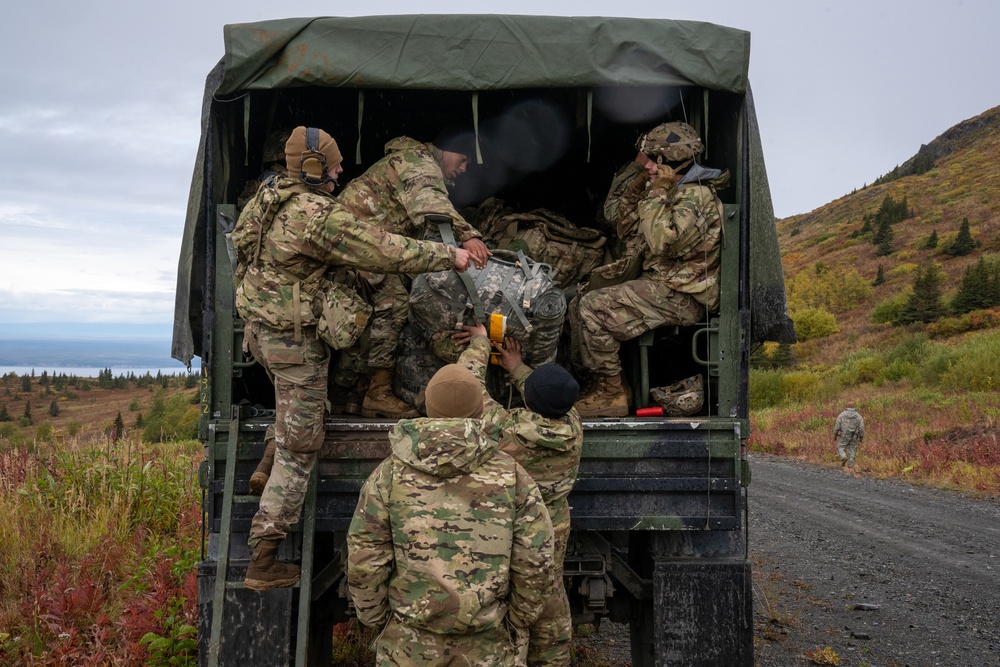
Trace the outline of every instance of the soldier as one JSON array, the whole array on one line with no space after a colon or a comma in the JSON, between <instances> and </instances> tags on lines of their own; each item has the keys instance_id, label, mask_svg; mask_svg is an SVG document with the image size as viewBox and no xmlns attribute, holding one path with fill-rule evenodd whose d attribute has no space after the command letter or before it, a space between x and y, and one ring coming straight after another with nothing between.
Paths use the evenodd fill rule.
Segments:
<instances>
[{"instance_id":1,"label":"soldier","mask_svg":"<svg viewBox=\"0 0 1000 667\"><path fill-rule=\"evenodd\" d=\"M579 384L566 369L555 363L545 364L533 370L522 362L520 343L508 336L499 352L499 363L506 370L521 393L526 407L508 410L492 399L485 387L491 345L483 324L467 326L453 336L457 344L470 343L457 362L472 371L478 379L486 411L485 419L501 427L500 449L514 457L538 485L552 522L555 538L554 552L555 584L542 612L529 630L527 664L531 667L568 667L571 658L572 616L562 577L564 560L570 528L570 510L567 499L575 481L579 467L583 442L582 425L573 405L579 393Z\"/></svg>"},{"instance_id":2,"label":"soldier","mask_svg":"<svg viewBox=\"0 0 1000 667\"><path fill-rule=\"evenodd\" d=\"M621 364L618 354L621 341L629 340L665 324L691 325L718 309L719 297L718 278L723 206L715 191L728 183L728 172L705 168L693 161L704 147L694 128L680 121L660 125L639 138L636 163L644 162L645 176L632 167L633 179L610 194L619 197L631 194L636 203L631 209L627 196L616 212L627 255L612 267L617 275L604 276L600 269L593 273L611 280L609 285L595 288L597 282L592 275L588 290L570 304L571 329L579 335L574 345L581 364L592 376L593 384L575 405L580 417L628 415L628 403L621 375ZM641 269L641 275L631 280L629 264ZM614 211L613 201L605 209Z\"/></svg>"},{"instance_id":3,"label":"soldier","mask_svg":"<svg viewBox=\"0 0 1000 667\"><path fill-rule=\"evenodd\" d=\"M356 220L332 197L342 158L335 141L325 131L299 126L292 131L285 148L288 175L269 178L244 209L232 234L238 257L236 307L245 324L245 348L265 369L275 386L275 462L251 525L249 541L253 553L244 584L250 590L263 590L295 584L299 577L299 567L276 561L277 551L290 525L299 519L307 483L324 438L324 416L330 350L351 347L365 326L371 310L351 288L353 269L393 272L421 272L468 268L469 252L443 244L422 242L391 234Z\"/></svg>"},{"instance_id":4,"label":"soldier","mask_svg":"<svg viewBox=\"0 0 1000 667\"><path fill-rule=\"evenodd\" d=\"M511 456L498 450L496 426L483 419L484 408L477 379L467 368L452 363L437 371L425 390L427 418L398 420L389 435L392 453L365 481L347 537L349 591L361 622L380 631L376 645L376 665L522 665L527 629L537 619L553 586L553 530L538 487Z\"/></svg>"},{"instance_id":5,"label":"soldier","mask_svg":"<svg viewBox=\"0 0 1000 667\"><path fill-rule=\"evenodd\" d=\"M237 207L242 210L259 188L260 184L272 176L282 176L286 175L285 154L285 144L291 132L291 128L278 128L268 134L262 148L262 170L256 179L246 181L243 192L237 198Z\"/></svg>"},{"instance_id":6,"label":"soldier","mask_svg":"<svg viewBox=\"0 0 1000 667\"><path fill-rule=\"evenodd\" d=\"M865 435L863 418L854 408L849 406L836 418L833 434L834 440L837 444L837 452L840 458L842 468L846 465L847 469L853 469L857 449Z\"/></svg>"},{"instance_id":7,"label":"soldier","mask_svg":"<svg viewBox=\"0 0 1000 667\"><path fill-rule=\"evenodd\" d=\"M456 128L446 128L430 143L421 143L403 135L385 144L386 155L363 174L349 183L339 197L340 202L357 218L377 225L389 232L423 239L429 216L443 216L451 221L455 240L472 254L477 267L482 268L491 254L475 229L457 212L448 197L447 184L465 172L474 149L472 134ZM402 277L373 275L367 277L376 288L367 370L373 374L362 404L362 415L369 417L402 418L416 417L420 413L393 394L392 387L397 343L408 313L408 286Z\"/></svg>"}]
</instances>

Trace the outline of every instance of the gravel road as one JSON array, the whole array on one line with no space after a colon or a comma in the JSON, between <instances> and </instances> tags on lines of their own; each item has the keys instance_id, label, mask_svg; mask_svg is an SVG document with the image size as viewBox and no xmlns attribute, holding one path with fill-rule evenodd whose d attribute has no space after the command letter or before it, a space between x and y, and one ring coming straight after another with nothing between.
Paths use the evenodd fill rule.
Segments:
<instances>
[{"instance_id":1,"label":"gravel road","mask_svg":"<svg viewBox=\"0 0 1000 667\"><path fill-rule=\"evenodd\" d=\"M751 554L754 561L756 636L756 664L760 667L838 664L842 667L1000 667L1000 500L981 500L893 481L846 475L840 470L756 453L751 461L753 478L749 489ZM620 666L629 663L627 626L604 623L597 635L584 640L590 655Z\"/></svg>"}]
</instances>

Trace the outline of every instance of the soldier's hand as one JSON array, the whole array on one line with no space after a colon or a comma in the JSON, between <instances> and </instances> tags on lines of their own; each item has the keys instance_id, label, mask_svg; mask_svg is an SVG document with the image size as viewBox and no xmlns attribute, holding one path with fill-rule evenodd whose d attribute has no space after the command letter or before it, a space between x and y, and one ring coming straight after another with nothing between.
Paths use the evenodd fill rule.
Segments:
<instances>
[{"instance_id":1,"label":"soldier's hand","mask_svg":"<svg viewBox=\"0 0 1000 667\"><path fill-rule=\"evenodd\" d=\"M477 268L481 269L485 267L489 257L493 254L480 238L470 238L462 243L462 248L470 252L475 262Z\"/></svg>"},{"instance_id":2,"label":"soldier's hand","mask_svg":"<svg viewBox=\"0 0 1000 667\"><path fill-rule=\"evenodd\" d=\"M457 248L454 266L455 270L459 272L464 272L469 267L472 256L470 252L462 248Z\"/></svg>"},{"instance_id":3,"label":"soldier's hand","mask_svg":"<svg viewBox=\"0 0 1000 667\"><path fill-rule=\"evenodd\" d=\"M504 338L503 346L498 343L492 343L494 348L499 354L499 364L509 373L513 371L522 362L521 347L520 341L508 336Z\"/></svg>"},{"instance_id":4,"label":"soldier's hand","mask_svg":"<svg viewBox=\"0 0 1000 667\"><path fill-rule=\"evenodd\" d=\"M659 164L656 169L656 173L653 179L653 188L671 188L682 178L682 174L675 172L670 166L663 164Z\"/></svg>"},{"instance_id":5,"label":"soldier's hand","mask_svg":"<svg viewBox=\"0 0 1000 667\"><path fill-rule=\"evenodd\" d=\"M463 345L469 342L473 336L478 335L486 336L487 334L485 326L480 323L473 325L463 325L462 330L455 333L451 336L457 345Z\"/></svg>"}]
</instances>

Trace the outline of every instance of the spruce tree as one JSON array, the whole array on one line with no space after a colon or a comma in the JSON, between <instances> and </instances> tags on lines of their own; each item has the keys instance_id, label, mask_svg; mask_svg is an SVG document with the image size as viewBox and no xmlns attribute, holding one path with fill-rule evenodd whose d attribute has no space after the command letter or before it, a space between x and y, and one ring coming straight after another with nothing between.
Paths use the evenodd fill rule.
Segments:
<instances>
[{"instance_id":1,"label":"spruce tree","mask_svg":"<svg viewBox=\"0 0 1000 667\"><path fill-rule=\"evenodd\" d=\"M58 417L60 410L57 400L53 400L50 405L49 410L49 415L53 417Z\"/></svg>"},{"instance_id":2,"label":"spruce tree","mask_svg":"<svg viewBox=\"0 0 1000 667\"><path fill-rule=\"evenodd\" d=\"M0 408L0 423L13 420L8 411L7 405L3 404Z\"/></svg>"},{"instance_id":3,"label":"spruce tree","mask_svg":"<svg viewBox=\"0 0 1000 667\"><path fill-rule=\"evenodd\" d=\"M23 417L30 424L32 419L30 401L26 401L25 406Z\"/></svg>"},{"instance_id":4,"label":"spruce tree","mask_svg":"<svg viewBox=\"0 0 1000 667\"><path fill-rule=\"evenodd\" d=\"M967 267L957 292L951 303L952 310L958 315L976 310L991 308L1000 305L1000 258L993 258L987 259L981 257L976 263Z\"/></svg>"},{"instance_id":5,"label":"spruce tree","mask_svg":"<svg viewBox=\"0 0 1000 667\"><path fill-rule=\"evenodd\" d=\"M123 437L124 433L124 424L122 416L120 410L116 416L113 426L113 433L112 440L116 443Z\"/></svg>"},{"instance_id":6,"label":"spruce tree","mask_svg":"<svg viewBox=\"0 0 1000 667\"><path fill-rule=\"evenodd\" d=\"M876 256L885 256L890 255L893 251L892 241L893 241L894 234L887 217L880 222L872 241L876 248Z\"/></svg>"},{"instance_id":7,"label":"spruce tree","mask_svg":"<svg viewBox=\"0 0 1000 667\"><path fill-rule=\"evenodd\" d=\"M902 309L896 324L908 324L916 322L921 322L925 323L935 321L944 315L944 308L941 302L941 287L944 277L935 263L922 268L918 268L914 276L913 291L908 300Z\"/></svg>"},{"instance_id":8,"label":"spruce tree","mask_svg":"<svg viewBox=\"0 0 1000 667\"><path fill-rule=\"evenodd\" d=\"M28 393L26 392L31 392L32 388L31 379L27 374L22 377L22 391Z\"/></svg>"},{"instance_id":9,"label":"spruce tree","mask_svg":"<svg viewBox=\"0 0 1000 667\"><path fill-rule=\"evenodd\" d=\"M943 251L952 256L965 256L971 253L978 245L972 236L969 227L969 223L967 218L963 218L958 235L950 246Z\"/></svg>"},{"instance_id":10,"label":"spruce tree","mask_svg":"<svg viewBox=\"0 0 1000 667\"><path fill-rule=\"evenodd\" d=\"M878 286L884 284L885 280L884 279L884 272L883 267L880 263L877 270L877 274L872 284L874 286Z\"/></svg>"}]
</instances>

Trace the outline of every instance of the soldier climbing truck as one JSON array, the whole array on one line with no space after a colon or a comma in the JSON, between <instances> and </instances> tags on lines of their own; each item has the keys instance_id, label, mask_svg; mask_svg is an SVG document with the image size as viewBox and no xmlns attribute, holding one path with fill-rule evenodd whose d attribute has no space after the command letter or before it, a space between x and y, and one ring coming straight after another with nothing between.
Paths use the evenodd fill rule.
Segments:
<instances>
[{"instance_id":1,"label":"soldier climbing truck","mask_svg":"<svg viewBox=\"0 0 1000 667\"><path fill-rule=\"evenodd\" d=\"M637 135L661 122L683 120L697 129L706 147L699 162L731 173L731 187L719 192L725 208L721 263L721 305L696 326L662 327L622 345L621 356L634 407L628 417L584 420L585 440L579 476L571 495L572 531L564 575L576 623L628 623L634 665L753 665L752 589L747 537L748 358L764 340L792 341L774 221L748 73L749 33L713 24L665 20L478 15L290 19L224 26L225 56L208 76L179 268L172 356L186 362L201 357L202 383L200 435L207 450L201 470L205 538L199 571L200 665L329 665L335 626L353 616L346 593L344 540L362 482L387 453L390 421L337 414L326 417L326 435L300 524L282 546L281 559L301 561L303 576L298 586L258 593L240 587L249 556L245 540L258 498L247 494L248 479L264 449L264 432L274 419L274 390L264 370L241 352L243 325L234 310L233 270L225 235L238 215L236 201L261 170L264 141L275 129L300 125L322 127L338 140L344 157L345 183L382 157L385 143L404 135L427 141L448 124L468 125L477 135L474 162L449 193L457 207L474 207L493 197L519 213L545 209L583 229L610 232L599 212L616 169L634 158ZM635 410L650 406L650 390L696 376L702 385L703 405L695 414L638 416ZM421 347L408 338L399 349ZM576 285L564 284L567 300Z\"/></svg>"}]
</instances>

